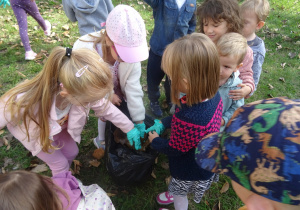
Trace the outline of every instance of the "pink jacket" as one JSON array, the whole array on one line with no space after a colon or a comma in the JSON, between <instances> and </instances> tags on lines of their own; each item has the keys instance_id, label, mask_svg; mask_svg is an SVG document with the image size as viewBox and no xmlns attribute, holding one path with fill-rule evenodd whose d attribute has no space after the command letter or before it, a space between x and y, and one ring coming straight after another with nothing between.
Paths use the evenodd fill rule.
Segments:
<instances>
[{"instance_id":1,"label":"pink jacket","mask_svg":"<svg viewBox=\"0 0 300 210\"><path fill-rule=\"evenodd\" d=\"M239 78L243 81L243 83L251 88L251 92L246 98L250 96L253 92L255 88L255 86L253 76L252 63L253 65L253 53L252 49L248 46L247 51L247 53L244 58L242 67L239 68L239 72L240 72Z\"/></svg>"},{"instance_id":2,"label":"pink jacket","mask_svg":"<svg viewBox=\"0 0 300 210\"><path fill-rule=\"evenodd\" d=\"M72 105L69 112L67 131L76 142L80 144L81 138L81 133L85 124L87 120L87 115L90 109L94 110L96 117L104 117L105 119L110 121L118 127L125 133L129 132L134 126L132 122L117 108L111 103L104 99L98 100L98 102L88 106L86 111L84 107ZM0 101L0 130L6 126L13 136L21 142L24 146L27 149L31 152L33 156L37 155L41 151L42 147L41 146L36 124L30 121L29 126L29 133L30 139L27 138L24 124L16 125L12 122L10 114L4 111L4 108L6 101ZM61 126L57 122L57 115L55 109L55 98L51 108L49 119L49 124L50 134L49 139L53 140L53 136L61 132L62 130Z\"/></svg>"}]
</instances>

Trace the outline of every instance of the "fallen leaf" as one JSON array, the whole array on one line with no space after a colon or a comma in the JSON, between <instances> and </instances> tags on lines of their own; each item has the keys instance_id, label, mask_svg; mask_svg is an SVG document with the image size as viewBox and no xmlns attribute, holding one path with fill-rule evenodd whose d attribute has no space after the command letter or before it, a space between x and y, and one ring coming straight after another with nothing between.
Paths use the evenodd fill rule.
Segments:
<instances>
[{"instance_id":1,"label":"fallen leaf","mask_svg":"<svg viewBox=\"0 0 300 210\"><path fill-rule=\"evenodd\" d=\"M295 57L297 54L297 53L290 52L289 54L288 52L288 55L291 59Z\"/></svg>"},{"instance_id":2,"label":"fallen leaf","mask_svg":"<svg viewBox=\"0 0 300 210\"><path fill-rule=\"evenodd\" d=\"M89 161L90 166L96 167L100 167L99 166L101 163L98 161L94 159L94 160Z\"/></svg>"},{"instance_id":3,"label":"fallen leaf","mask_svg":"<svg viewBox=\"0 0 300 210\"><path fill-rule=\"evenodd\" d=\"M212 209L213 210L220 210L221 209L220 206L220 201L214 205Z\"/></svg>"},{"instance_id":4,"label":"fallen leaf","mask_svg":"<svg viewBox=\"0 0 300 210\"><path fill-rule=\"evenodd\" d=\"M4 136L3 139L4 145L7 146L6 150L9 150L11 146L10 147L10 142L7 137L8 136Z\"/></svg>"},{"instance_id":5,"label":"fallen leaf","mask_svg":"<svg viewBox=\"0 0 300 210\"><path fill-rule=\"evenodd\" d=\"M165 178L166 185L170 185L169 184L172 178L170 175L169 177Z\"/></svg>"},{"instance_id":6,"label":"fallen leaf","mask_svg":"<svg viewBox=\"0 0 300 210\"><path fill-rule=\"evenodd\" d=\"M13 160L10 158L5 157L4 159L4 163L3 167L5 168L9 165L12 165L13 164Z\"/></svg>"},{"instance_id":7,"label":"fallen leaf","mask_svg":"<svg viewBox=\"0 0 300 210\"><path fill-rule=\"evenodd\" d=\"M271 98L273 98L275 97L271 94L269 94L267 95Z\"/></svg>"},{"instance_id":8,"label":"fallen leaf","mask_svg":"<svg viewBox=\"0 0 300 210\"><path fill-rule=\"evenodd\" d=\"M280 77L279 80L283 82L285 82L285 81L284 77Z\"/></svg>"},{"instance_id":9,"label":"fallen leaf","mask_svg":"<svg viewBox=\"0 0 300 210\"><path fill-rule=\"evenodd\" d=\"M166 162L162 162L161 165L162 168L166 170L170 169L169 168L169 164Z\"/></svg>"},{"instance_id":10,"label":"fallen leaf","mask_svg":"<svg viewBox=\"0 0 300 210\"><path fill-rule=\"evenodd\" d=\"M227 192L229 188L229 183L226 181L222 187L220 191L221 194Z\"/></svg>"},{"instance_id":11,"label":"fallen leaf","mask_svg":"<svg viewBox=\"0 0 300 210\"><path fill-rule=\"evenodd\" d=\"M269 89L273 89L274 87L270 84L268 84L269 88Z\"/></svg>"},{"instance_id":12,"label":"fallen leaf","mask_svg":"<svg viewBox=\"0 0 300 210\"><path fill-rule=\"evenodd\" d=\"M148 91L147 86L148 85L143 85L142 89L143 89L144 92L147 92Z\"/></svg>"},{"instance_id":13,"label":"fallen leaf","mask_svg":"<svg viewBox=\"0 0 300 210\"><path fill-rule=\"evenodd\" d=\"M154 175L154 171L152 171L151 175L155 180L157 178L155 174Z\"/></svg>"},{"instance_id":14,"label":"fallen leaf","mask_svg":"<svg viewBox=\"0 0 300 210\"><path fill-rule=\"evenodd\" d=\"M1 136L4 132L4 130L0 130L0 134Z\"/></svg>"},{"instance_id":15,"label":"fallen leaf","mask_svg":"<svg viewBox=\"0 0 300 210\"><path fill-rule=\"evenodd\" d=\"M63 32L63 34L64 36L69 38L70 37L69 32L70 31L67 31Z\"/></svg>"},{"instance_id":16,"label":"fallen leaf","mask_svg":"<svg viewBox=\"0 0 300 210\"><path fill-rule=\"evenodd\" d=\"M69 25L63 25L62 28L63 30L68 31L70 29Z\"/></svg>"},{"instance_id":17,"label":"fallen leaf","mask_svg":"<svg viewBox=\"0 0 300 210\"><path fill-rule=\"evenodd\" d=\"M17 71L18 74L24 78L26 78L26 75L25 75L19 71Z\"/></svg>"},{"instance_id":18,"label":"fallen leaf","mask_svg":"<svg viewBox=\"0 0 300 210\"><path fill-rule=\"evenodd\" d=\"M111 193L107 193L106 192L107 196L112 197L117 195L112 193Z\"/></svg>"},{"instance_id":19,"label":"fallen leaf","mask_svg":"<svg viewBox=\"0 0 300 210\"><path fill-rule=\"evenodd\" d=\"M158 156L155 160L155 164L159 163L158 162Z\"/></svg>"},{"instance_id":20,"label":"fallen leaf","mask_svg":"<svg viewBox=\"0 0 300 210\"><path fill-rule=\"evenodd\" d=\"M103 158L105 153L104 149L100 148L95 150L94 151L92 156L98 160L102 159Z\"/></svg>"},{"instance_id":21,"label":"fallen leaf","mask_svg":"<svg viewBox=\"0 0 300 210\"><path fill-rule=\"evenodd\" d=\"M286 64L287 63L281 63L281 67L284 68Z\"/></svg>"},{"instance_id":22,"label":"fallen leaf","mask_svg":"<svg viewBox=\"0 0 300 210\"><path fill-rule=\"evenodd\" d=\"M46 164L42 164L38 165L30 171L33 171L31 172L39 173L43 172L48 171L48 168Z\"/></svg>"},{"instance_id":23,"label":"fallen leaf","mask_svg":"<svg viewBox=\"0 0 300 210\"><path fill-rule=\"evenodd\" d=\"M74 171L73 169L74 174L80 174L80 167L82 166L80 162L81 161L75 160L73 160L74 166Z\"/></svg>"}]
</instances>

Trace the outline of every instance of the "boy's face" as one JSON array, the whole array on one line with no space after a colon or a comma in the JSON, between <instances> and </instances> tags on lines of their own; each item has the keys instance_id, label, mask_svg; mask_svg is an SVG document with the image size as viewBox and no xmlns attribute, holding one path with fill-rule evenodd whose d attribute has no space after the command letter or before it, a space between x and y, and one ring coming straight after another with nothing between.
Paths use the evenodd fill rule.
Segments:
<instances>
[{"instance_id":1,"label":"boy's face","mask_svg":"<svg viewBox=\"0 0 300 210\"><path fill-rule=\"evenodd\" d=\"M254 11L253 11L246 10L241 13L242 20L243 18L244 26L242 31L242 35L246 38L251 38L251 36L254 36L256 31L256 30L260 29L258 27L258 22L259 22L257 17ZM253 39L256 37L252 37Z\"/></svg>"},{"instance_id":2,"label":"boy's face","mask_svg":"<svg viewBox=\"0 0 300 210\"><path fill-rule=\"evenodd\" d=\"M242 64L238 64L238 58L234 56L220 56L220 84L218 85L222 85L226 82L233 72L236 72L241 65Z\"/></svg>"},{"instance_id":3,"label":"boy's face","mask_svg":"<svg viewBox=\"0 0 300 210\"><path fill-rule=\"evenodd\" d=\"M227 22L223 19L222 19L218 22L217 23L215 22L211 19L207 19L203 21L203 29L205 34L216 44L220 37L226 33L227 33L228 27L228 26Z\"/></svg>"}]
</instances>

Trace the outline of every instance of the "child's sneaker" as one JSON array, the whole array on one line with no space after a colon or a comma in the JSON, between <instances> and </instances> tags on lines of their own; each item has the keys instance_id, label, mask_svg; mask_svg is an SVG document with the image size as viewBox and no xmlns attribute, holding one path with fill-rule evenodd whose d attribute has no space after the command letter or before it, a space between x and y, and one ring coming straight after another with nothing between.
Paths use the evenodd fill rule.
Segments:
<instances>
[{"instance_id":1,"label":"child's sneaker","mask_svg":"<svg viewBox=\"0 0 300 210\"><path fill-rule=\"evenodd\" d=\"M50 36L51 34L51 23L47 20L45 20L46 27L46 31L45 29L44 33L46 36Z\"/></svg>"},{"instance_id":2,"label":"child's sneaker","mask_svg":"<svg viewBox=\"0 0 300 210\"><path fill-rule=\"evenodd\" d=\"M162 117L162 111L160 107L159 102L150 102L150 108L153 114L157 117Z\"/></svg>"},{"instance_id":3,"label":"child's sneaker","mask_svg":"<svg viewBox=\"0 0 300 210\"><path fill-rule=\"evenodd\" d=\"M94 144L98 149L101 148L105 150L105 140L99 140L96 138L98 137L94 138L93 142Z\"/></svg>"},{"instance_id":4,"label":"child's sneaker","mask_svg":"<svg viewBox=\"0 0 300 210\"><path fill-rule=\"evenodd\" d=\"M168 205L173 203L174 201L173 197L171 194L170 196L168 192L164 192L159 194L158 195L156 198L157 202L162 205Z\"/></svg>"},{"instance_id":5,"label":"child's sneaker","mask_svg":"<svg viewBox=\"0 0 300 210\"><path fill-rule=\"evenodd\" d=\"M34 60L35 59L37 54L31 50L32 51L26 51L25 54L25 60Z\"/></svg>"}]
</instances>

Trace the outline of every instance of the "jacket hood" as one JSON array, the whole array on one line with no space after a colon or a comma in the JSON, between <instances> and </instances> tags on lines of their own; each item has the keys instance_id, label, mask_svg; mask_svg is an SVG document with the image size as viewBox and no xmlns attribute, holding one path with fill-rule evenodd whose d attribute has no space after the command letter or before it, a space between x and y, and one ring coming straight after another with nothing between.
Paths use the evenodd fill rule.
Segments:
<instances>
[{"instance_id":1,"label":"jacket hood","mask_svg":"<svg viewBox=\"0 0 300 210\"><path fill-rule=\"evenodd\" d=\"M72 3L75 8L81 12L89 14L94 12L97 8L99 4L99 1L101 0L72 0Z\"/></svg>"}]
</instances>

